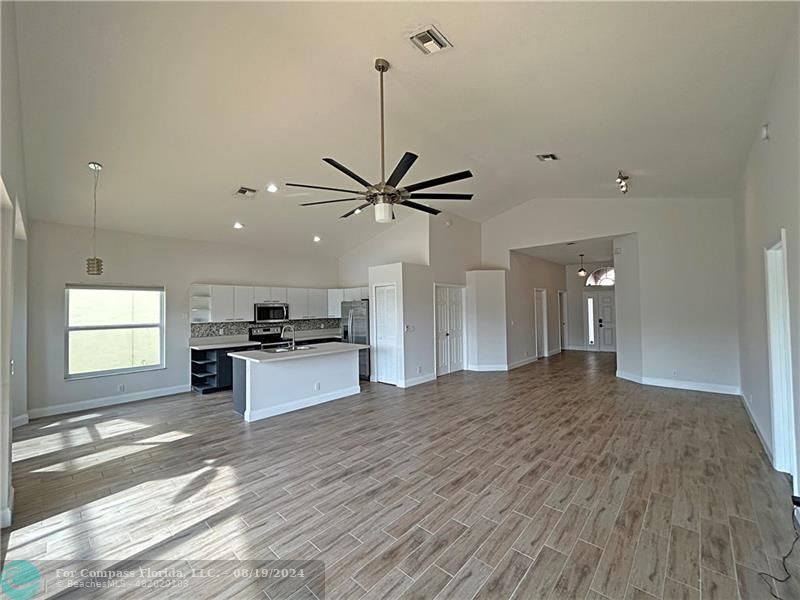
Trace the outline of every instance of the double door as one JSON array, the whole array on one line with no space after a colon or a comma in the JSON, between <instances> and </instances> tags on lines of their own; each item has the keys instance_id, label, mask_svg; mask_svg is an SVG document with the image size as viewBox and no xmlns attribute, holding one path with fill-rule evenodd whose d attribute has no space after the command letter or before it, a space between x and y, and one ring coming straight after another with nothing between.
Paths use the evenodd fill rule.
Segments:
<instances>
[{"instance_id":1,"label":"double door","mask_svg":"<svg viewBox=\"0 0 800 600\"><path fill-rule=\"evenodd\" d=\"M435 290L436 346L436 371L438 376L462 370L464 366L464 330L463 326L464 316L463 294L464 288L460 287L436 285Z\"/></svg>"}]
</instances>

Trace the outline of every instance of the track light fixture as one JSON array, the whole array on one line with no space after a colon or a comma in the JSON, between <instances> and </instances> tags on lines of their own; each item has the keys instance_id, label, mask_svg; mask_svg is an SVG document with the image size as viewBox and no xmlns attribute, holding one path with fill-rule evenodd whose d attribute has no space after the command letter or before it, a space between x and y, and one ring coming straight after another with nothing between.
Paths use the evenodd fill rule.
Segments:
<instances>
[{"instance_id":1,"label":"track light fixture","mask_svg":"<svg viewBox=\"0 0 800 600\"><path fill-rule=\"evenodd\" d=\"M578 271L577 270L577 275L580 277L585 277L587 273L586 269L584 267L583 262L584 254L580 254L580 267Z\"/></svg>"},{"instance_id":2,"label":"track light fixture","mask_svg":"<svg viewBox=\"0 0 800 600\"><path fill-rule=\"evenodd\" d=\"M618 185L620 190L623 194L627 194L628 190L628 184L629 176L625 174L620 170L617 177L615 181Z\"/></svg>"}]
</instances>

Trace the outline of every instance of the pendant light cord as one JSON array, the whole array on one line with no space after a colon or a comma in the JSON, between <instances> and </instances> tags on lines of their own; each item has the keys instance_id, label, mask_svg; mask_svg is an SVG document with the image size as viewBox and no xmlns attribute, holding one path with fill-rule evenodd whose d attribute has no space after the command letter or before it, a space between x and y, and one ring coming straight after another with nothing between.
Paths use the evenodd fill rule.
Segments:
<instances>
[{"instance_id":1,"label":"pendant light cord","mask_svg":"<svg viewBox=\"0 0 800 600\"><path fill-rule=\"evenodd\" d=\"M96 226L97 204L97 192L99 176L99 170L95 169L94 172L93 199L93 221L92 244L92 256L96 258Z\"/></svg>"}]
</instances>

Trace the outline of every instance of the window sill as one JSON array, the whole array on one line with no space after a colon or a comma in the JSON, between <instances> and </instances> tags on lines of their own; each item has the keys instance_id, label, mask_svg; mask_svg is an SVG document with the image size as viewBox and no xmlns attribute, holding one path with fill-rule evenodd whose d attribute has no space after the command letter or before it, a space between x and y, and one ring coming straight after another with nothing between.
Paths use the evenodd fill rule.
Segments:
<instances>
[{"instance_id":1,"label":"window sill","mask_svg":"<svg viewBox=\"0 0 800 600\"><path fill-rule=\"evenodd\" d=\"M166 370L166 365L155 365L157 366L148 367L124 369L109 371L94 372L77 374L73 375L65 374L64 379L67 381L83 380L132 374L149 372L162 370Z\"/></svg>"}]
</instances>

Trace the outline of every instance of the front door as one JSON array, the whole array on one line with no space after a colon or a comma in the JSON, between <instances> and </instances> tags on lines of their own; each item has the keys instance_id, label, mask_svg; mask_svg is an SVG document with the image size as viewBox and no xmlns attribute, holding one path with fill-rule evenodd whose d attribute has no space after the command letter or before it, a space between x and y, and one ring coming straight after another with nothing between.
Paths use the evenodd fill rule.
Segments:
<instances>
[{"instance_id":1,"label":"front door","mask_svg":"<svg viewBox=\"0 0 800 600\"><path fill-rule=\"evenodd\" d=\"M612 352L616 351L615 324L615 312L614 291L606 290L605 291L585 292L583 305L584 327L584 343L587 350Z\"/></svg>"}]
</instances>

